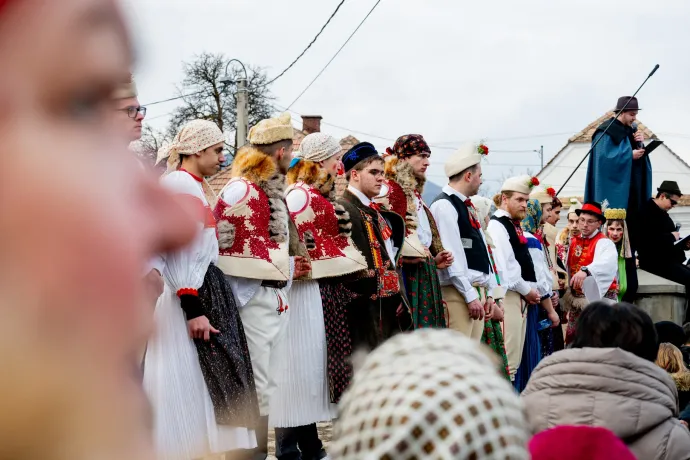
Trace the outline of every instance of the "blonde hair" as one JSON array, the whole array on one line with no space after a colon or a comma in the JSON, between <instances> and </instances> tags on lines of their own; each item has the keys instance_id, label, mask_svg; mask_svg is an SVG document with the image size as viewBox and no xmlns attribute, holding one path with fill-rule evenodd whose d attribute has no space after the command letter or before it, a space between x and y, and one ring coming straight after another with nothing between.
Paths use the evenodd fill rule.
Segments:
<instances>
[{"instance_id":1,"label":"blonde hair","mask_svg":"<svg viewBox=\"0 0 690 460\"><path fill-rule=\"evenodd\" d=\"M669 343L662 343L660 345L656 361L657 365L671 374L686 374L690 375L690 372L685 365L682 353L677 347Z\"/></svg>"}]
</instances>

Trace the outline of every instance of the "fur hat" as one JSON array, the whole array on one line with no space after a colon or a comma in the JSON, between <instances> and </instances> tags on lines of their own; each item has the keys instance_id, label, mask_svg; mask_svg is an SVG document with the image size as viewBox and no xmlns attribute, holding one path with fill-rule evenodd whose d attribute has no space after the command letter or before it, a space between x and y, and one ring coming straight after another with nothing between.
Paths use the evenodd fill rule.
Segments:
<instances>
[{"instance_id":1,"label":"fur hat","mask_svg":"<svg viewBox=\"0 0 690 460\"><path fill-rule=\"evenodd\" d=\"M556 190L552 187L538 186L540 187L534 187L529 195L530 198L535 199L539 201L540 205L552 204L554 199L556 196Z\"/></svg>"},{"instance_id":2,"label":"fur hat","mask_svg":"<svg viewBox=\"0 0 690 460\"><path fill-rule=\"evenodd\" d=\"M449 178L481 162L483 156L488 153L488 147L486 150L487 153L480 153L480 148L484 146L474 143L469 143L462 146L450 155L446 161L444 168L445 174ZM481 151L484 152L483 148Z\"/></svg>"},{"instance_id":3,"label":"fur hat","mask_svg":"<svg viewBox=\"0 0 690 460\"><path fill-rule=\"evenodd\" d=\"M113 92L111 96L113 100L133 98L138 96L137 88L132 74L129 75L129 80L120 84Z\"/></svg>"},{"instance_id":4,"label":"fur hat","mask_svg":"<svg viewBox=\"0 0 690 460\"><path fill-rule=\"evenodd\" d=\"M292 140L294 132L291 122L291 117L289 113L285 112L277 117L261 120L249 130L248 139L251 144L256 145L269 145L284 140Z\"/></svg>"},{"instance_id":5,"label":"fur hat","mask_svg":"<svg viewBox=\"0 0 690 460\"><path fill-rule=\"evenodd\" d=\"M505 181L501 188L500 192L506 192L510 191L524 194L529 195L534 187L540 184L538 178L527 175L520 176L509 178Z\"/></svg>"}]
</instances>

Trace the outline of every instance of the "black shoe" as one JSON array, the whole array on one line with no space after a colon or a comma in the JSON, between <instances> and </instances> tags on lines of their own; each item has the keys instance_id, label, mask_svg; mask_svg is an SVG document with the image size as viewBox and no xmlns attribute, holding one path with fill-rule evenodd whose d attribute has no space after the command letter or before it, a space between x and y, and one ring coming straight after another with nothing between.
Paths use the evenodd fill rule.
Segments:
<instances>
[{"instance_id":1,"label":"black shoe","mask_svg":"<svg viewBox=\"0 0 690 460\"><path fill-rule=\"evenodd\" d=\"M302 456L298 447L298 428L275 428L275 434L276 458L279 460L302 460Z\"/></svg>"},{"instance_id":2,"label":"black shoe","mask_svg":"<svg viewBox=\"0 0 690 460\"><path fill-rule=\"evenodd\" d=\"M298 431L298 439L299 447L302 453L302 460L320 460L326 457L327 454L319 437L316 425L315 423L310 425L302 426L295 429Z\"/></svg>"}]
</instances>

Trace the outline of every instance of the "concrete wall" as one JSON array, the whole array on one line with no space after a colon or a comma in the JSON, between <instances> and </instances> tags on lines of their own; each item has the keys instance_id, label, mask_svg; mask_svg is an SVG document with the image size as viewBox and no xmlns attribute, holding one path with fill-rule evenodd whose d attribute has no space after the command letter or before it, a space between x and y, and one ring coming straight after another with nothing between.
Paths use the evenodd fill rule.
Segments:
<instances>
[{"instance_id":1,"label":"concrete wall","mask_svg":"<svg viewBox=\"0 0 690 460\"><path fill-rule=\"evenodd\" d=\"M685 317L685 290L684 286L662 278L642 270L638 270L638 279L639 283L638 294L638 299L635 303L649 313L654 322L667 320L682 325Z\"/></svg>"}]
</instances>

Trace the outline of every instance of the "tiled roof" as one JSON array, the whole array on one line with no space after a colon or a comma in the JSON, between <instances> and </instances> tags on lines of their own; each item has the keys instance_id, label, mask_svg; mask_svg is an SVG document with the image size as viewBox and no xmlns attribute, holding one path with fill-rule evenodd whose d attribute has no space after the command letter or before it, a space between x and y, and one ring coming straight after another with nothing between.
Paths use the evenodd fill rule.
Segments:
<instances>
[{"instance_id":1,"label":"tiled roof","mask_svg":"<svg viewBox=\"0 0 690 460\"><path fill-rule=\"evenodd\" d=\"M588 143L592 141L592 137L596 129L603 123L614 116L614 112L608 112L591 123L581 131L569 139L569 142L586 142ZM648 128L638 120L638 130L644 133L646 139L657 139L657 136Z\"/></svg>"},{"instance_id":2,"label":"tiled roof","mask_svg":"<svg viewBox=\"0 0 690 460\"><path fill-rule=\"evenodd\" d=\"M359 143L360 141L352 135L349 135L339 141L344 153L355 145ZM335 183L336 191L336 196L340 197L346 188L348 184L345 175L339 175L336 179L336 185Z\"/></svg>"}]
</instances>

